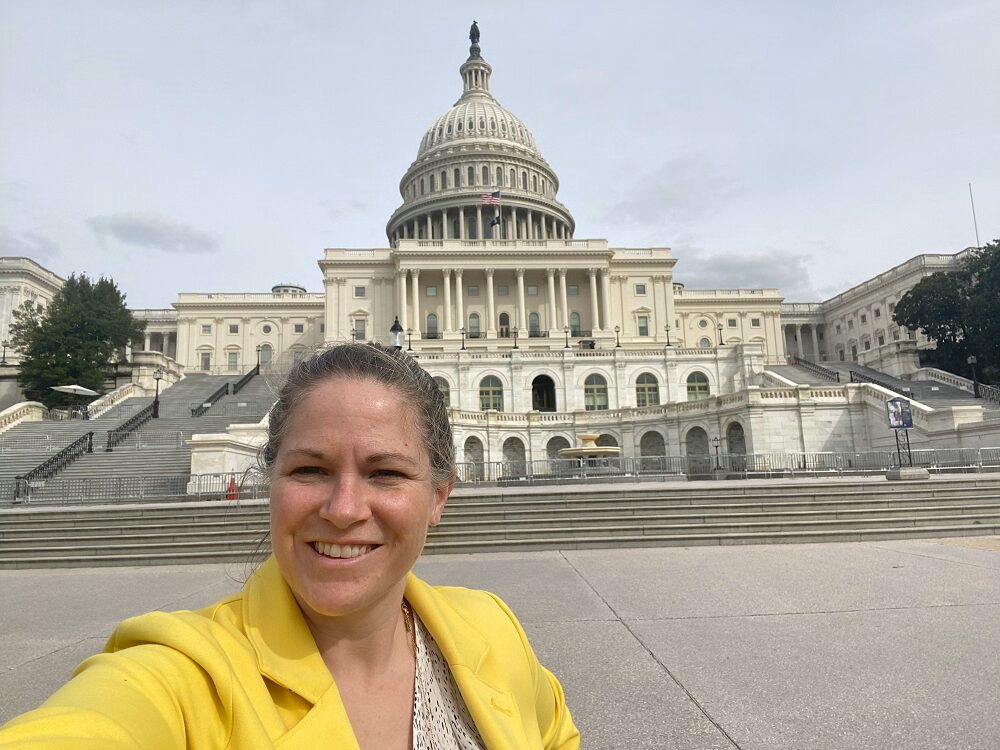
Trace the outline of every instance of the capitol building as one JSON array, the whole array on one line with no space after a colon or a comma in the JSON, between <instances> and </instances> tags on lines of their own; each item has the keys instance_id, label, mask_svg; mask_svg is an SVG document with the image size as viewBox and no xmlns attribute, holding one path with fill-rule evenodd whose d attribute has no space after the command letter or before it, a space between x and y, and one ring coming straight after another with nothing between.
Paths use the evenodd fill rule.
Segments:
<instances>
[{"instance_id":1,"label":"capitol building","mask_svg":"<svg viewBox=\"0 0 1000 750\"><path fill-rule=\"evenodd\" d=\"M894 303L924 275L954 266L959 255L921 255L824 303L786 304L776 288L689 290L673 275L678 260L667 247L616 247L606 239L576 237L574 215L558 198L560 181L525 122L502 106L492 93L492 66L484 59L475 30L467 59L459 66L460 96L420 137L415 158L399 180L401 203L387 220L385 248L327 248L318 262L324 291L312 294L297 284L278 284L268 293L180 293L171 309L134 311L148 323L142 349L175 363L177 372L241 373L259 361L263 372L278 372L317 349L352 340L390 343L392 328L402 329L399 344L435 378L450 404L459 461L529 461L555 457L585 432L598 433L597 445L619 446L624 457L709 454L712 445L727 453L871 450L893 440L874 411L884 410L884 398L857 384L802 385L773 371L794 357L818 363L859 362L896 376L917 370L917 349L928 344L891 321ZM14 309L35 275L49 273L26 259L6 258L0 273L28 280L0 299L5 309Z\"/></svg>"}]
</instances>

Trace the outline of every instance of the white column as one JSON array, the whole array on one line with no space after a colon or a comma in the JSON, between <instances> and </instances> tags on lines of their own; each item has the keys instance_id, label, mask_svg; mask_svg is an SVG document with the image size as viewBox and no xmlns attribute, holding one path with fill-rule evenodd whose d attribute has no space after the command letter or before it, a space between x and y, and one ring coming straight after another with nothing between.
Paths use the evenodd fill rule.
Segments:
<instances>
[{"instance_id":1,"label":"white column","mask_svg":"<svg viewBox=\"0 0 1000 750\"><path fill-rule=\"evenodd\" d=\"M459 238L463 240L467 239L466 226L465 214L464 207L460 207L459 210Z\"/></svg>"},{"instance_id":2,"label":"white column","mask_svg":"<svg viewBox=\"0 0 1000 750\"><path fill-rule=\"evenodd\" d=\"M144 341L144 347L143 351L151 351L151 334L146 331Z\"/></svg>"},{"instance_id":3,"label":"white column","mask_svg":"<svg viewBox=\"0 0 1000 750\"><path fill-rule=\"evenodd\" d=\"M444 309L445 313L444 326L444 332L451 332L453 329L453 318L451 302L451 269L444 269L443 273L444 291Z\"/></svg>"},{"instance_id":4,"label":"white column","mask_svg":"<svg viewBox=\"0 0 1000 750\"><path fill-rule=\"evenodd\" d=\"M401 270L396 273L397 292L399 300L399 313L400 323L404 330L408 327L408 305L406 283L406 270Z\"/></svg>"},{"instance_id":5,"label":"white column","mask_svg":"<svg viewBox=\"0 0 1000 750\"><path fill-rule=\"evenodd\" d=\"M794 324L795 340L795 350L796 356L800 357L804 356L802 344L801 332L802 324Z\"/></svg>"},{"instance_id":6,"label":"white column","mask_svg":"<svg viewBox=\"0 0 1000 750\"><path fill-rule=\"evenodd\" d=\"M425 239L429 240L433 240L433 233L432 216L430 212L426 216L426 235Z\"/></svg>"},{"instance_id":7,"label":"white column","mask_svg":"<svg viewBox=\"0 0 1000 750\"><path fill-rule=\"evenodd\" d=\"M517 282L517 306L519 319L516 325L521 329L527 330L527 322L525 306L524 268L518 268L516 272Z\"/></svg>"},{"instance_id":8,"label":"white column","mask_svg":"<svg viewBox=\"0 0 1000 750\"><path fill-rule=\"evenodd\" d=\"M441 239L443 240L448 239L448 229L447 210L442 208L441 215L442 233Z\"/></svg>"},{"instance_id":9,"label":"white column","mask_svg":"<svg viewBox=\"0 0 1000 750\"><path fill-rule=\"evenodd\" d=\"M483 222L481 206L476 208L477 230L477 240L484 240Z\"/></svg>"},{"instance_id":10,"label":"white column","mask_svg":"<svg viewBox=\"0 0 1000 750\"><path fill-rule=\"evenodd\" d=\"M556 304L556 297L554 277L555 273L554 269L546 269L547 278L549 305L548 327L550 331L555 331L558 327L558 310Z\"/></svg>"},{"instance_id":11,"label":"white column","mask_svg":"<svg viewBox=\"0 0 1000 750\"><path fill-rule=\"evenodd\" d=\"M568 295L567 297L567 284L566 280L567 272L565 269L560 269L559 272L560 296L562 307L562 327L569 327Z\"/></svg>"},{"instance_id":12,"label":"white column","mask_svg":"<svg viewBox=\"0 0 1000 750\"><path fill-rule=\"evenodd\" d=\"M602 313L602 321L604 329L610 330L612 327L610 317L610 290L609 269L605 268L601 270ZM664 310L664 316L667 314Z\"/></svg>"},{"instance_id":13,"label":"white column","mask_svg":"<svg viewBox=\"0 0 1000 750\"><path fill-rule=\"evenodd\" d=\"M456 278L456 287L457 315L459 324L459 328L464 328L467 324L465 319L464 306L463 271L460 268L455 270Z\"/></svg>"},{"instance_id":14,"label":"white column","mask_svg":"<svg viewBox=\"0 0 1000 750\"><path fill-rule=\"evenodd\" d=\"M412 304L413 306L413 320L411 326L415 333L419 334L421 327L420 307L419 296L419 269L411 269L412 294L413 298Z\"/></svg>"},{"instance_id":15,"label":"white column","mask_svg":"<svg viewBox=\"0 0 1000 750\"><path fill-rule=\"evenodd\" d=\"M599 311L597 281L597 269L591 268L589 271L589 277L591 296L591 317L593 332L596 333L601 330L601 322L599 319Z\"/></svg>"},{"instance_id":16,"label":"white column","mask_svg":"<svg viewBox=\"0 0 1000 750\"><path fill-rule=\"evenodd\" d=\"M511 230L508 234L509 239L515 240L519 238L518 227L517 208L512 206L511 209L511 213L510 222Z\"/></svg>"},{"instance_id":17,"label":"white column","mask_svg":"<svg viewBox=\"0 0 1000 750\"><path fill-rule=\"evenodd\" d=\"M487 332L493 334L492 338L495 338L495 334L496 330L495 325L494 281L494 269L486 268L487 292L487 311L488 319Z\"/></svg>"},{"instance_id":18,"label":"white column","mask_svg":"<svg viewBox=\"0 0 1000 750\"><path fill-rule=\"evenodd\" d=\"M819 345L816 325L815 323L810 326L812 343L813 345L813 355L815 363L821 360L819 349Z\"/></svg>"}]
</instances>

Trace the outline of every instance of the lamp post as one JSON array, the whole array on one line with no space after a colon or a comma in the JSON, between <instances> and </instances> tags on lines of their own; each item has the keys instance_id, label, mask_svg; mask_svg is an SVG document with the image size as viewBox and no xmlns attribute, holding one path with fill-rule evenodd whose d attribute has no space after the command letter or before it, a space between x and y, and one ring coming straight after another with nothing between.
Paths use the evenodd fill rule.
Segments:
<instances>
[{"instance_id":1,"label":"lamp post","mask_svg":"<svg viewBox=\"0 0 1000 750\"><path fill-rule=\"evenodd\" d=\"M352 340L352 343L356 343L357 335L356 329L352 326L350 332Z\"/></svg>"},{"instance_id":2,"label":"lamp post","mask_svg":"<svg viewBox=\"0 0 1000 750\"><path fill-rule=\"evenodd\" d=\"M466 350L465 340L466 336L466 330L464 326L460 328L461 338L462 343L461 344L461 350Z\"/></svg>"},{"instance_id":3,"label":"lamp post","mask_svg":"<svg viewBox=\"0 0 1000 750\"><path fill-rule=\"evenodd\" d=\"M412 328L406 328L407 342L407 351L412 351Z\"/></svg>"},{"instance_id":4,"label":"lamp post","mask_svg":"<svg viewBox=\"0 0 1000 750\"><path fill-rule=\"evenodd\" d=\"M156 368L153 374L156 386L155 391L155 395L153 405L153 411L152 418L159 418L159 388L160 380L164 377L165 373L162 368Z\"/></svg>"},{"instance_id":5,"label":"lamp post","mask_svg":"<svg viewBox=\"0 0 1000 750\"><path fill-rule=\"evenodd\" d=\"M967 358L967 363L971 366L973 386L973 394L976 399L980 398L980 390L977 378L976 365L978 360L976 356L972 355Z\"/></svg>"},{"instance_id":6,"label":"lamp post","mask_svg":"<svg viewBox=\"0 0 1000 750\"><path fill-rule=\"evenodd\" d=\"M666 335L666 346L669 347L671 346L670 335L671 326L667 323L664 328Z\"/></svg>"},{"instance_id":7,"label":"lamp post","mask_svg":"<svg viewBox=\"0 0 1000 750\"><path fill-rule=\"evenodd\" d=\"M0 364L7 364L6 357L6 350L8 347L10 342L6 339L2 340L2 345L3 351L2 358L0 358Z\"/></svg>"},{"instance_id":8,"label":"lamp post","mask_svg":"<svg viewBox=\"0 0 1000 750\"><path fill-rule=\"evenodd\" d=\"M614 326L614 331L616 335L616 348L620 348L620 340L619 336L620 330L621 330L619 325Z\"/></svg>"},{"instance_id":9,"label":"lamp post","mask_svg":"<svg viewBox=\"0 0 1000 750\"><path fill-rule=\"evenodd\" d=\"M512 330L514 340L513 349L519 349L517 341L518 337L518 328L515 326Z\"/></svg>"},{"instance_id":10,"label":"lamp post","mask_svg":"<svg viewBox=\"0 0 1000 750\"><path fill-rule=\"evenodd\" d=\"M564 326L563 331L564 329L565 339L565 344L564 348L569 348L569 344L568 340L569 336L569 328L568 326Z\"/></svg>"},{"instance_id":11,"label":"lamp post","mask_svg":"<svg viewBox=\"0 0 1000 750\"><path fill-rule=\"evenodd\" d=\"M721 466L719 454L721 442L720 438L717 436L713 438L712 443L714 447L716 456L716 469L717 471L721 470Z\"/></svg>"},{"instance_id":12,"label":"lamp post","mask_svg":"<svg viewBox=\"0 0 1000 750\"><path fill-rule=\"evenodd\" d=\"M260 360L262 345L258 344L256 347L256 363L258 371L260 366Z\"/></svg>"},{"instance_id":13,"label":"lamp post","mask_svg":"<svg viewBox=\"0 0 1000 750\"><path fill-rule=\"evenodd\" d=\"M721 322L717 324L718 334L718 345L721 346L723 345L723 340L722 336L723 330L723 326Z\"/></svg>"},{"instance_id":14,"label":"lamp post","mask_svg":"<svg viewBox=\"0 0 1000 750\"><path fill-rule=\"evenodd\" d=\"M402 349L402 338L403 330L398 317L397 315L390 329L390 337L391 345L398 351Z\"/></svg>"}]
</instances>

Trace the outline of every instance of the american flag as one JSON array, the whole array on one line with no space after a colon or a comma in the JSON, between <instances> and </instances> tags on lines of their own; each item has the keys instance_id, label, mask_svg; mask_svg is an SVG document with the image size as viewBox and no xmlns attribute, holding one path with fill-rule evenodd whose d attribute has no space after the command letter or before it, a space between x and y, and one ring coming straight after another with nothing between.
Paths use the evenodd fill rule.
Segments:
<instances>
[{"instance_id":1,"label":"american flag","mask_svg":"<svg viewBox=\"0 0 1000 750\"><path fill-rule=\"evenodd\" d=\"M500 191L494 191L496 192L482 194L481 199L481 203L484 205L501 205L501 195Z\"/></svg>"}]
</instances>

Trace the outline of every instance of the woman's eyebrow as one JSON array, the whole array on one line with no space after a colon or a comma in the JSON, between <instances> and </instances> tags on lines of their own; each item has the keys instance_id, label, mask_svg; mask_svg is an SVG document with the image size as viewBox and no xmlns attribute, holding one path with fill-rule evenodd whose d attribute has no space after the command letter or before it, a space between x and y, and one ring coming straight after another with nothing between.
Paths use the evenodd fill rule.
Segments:
<instances>
[{"instance_id":1,"label":"woman's eyebrow","mask_svg":"<svg viewBox=\"0 0 1000 750\"><path fill-rule=\"evenodd\" d=\"M396 461L415 466L419 465L418 461L408 454L388 451L369 454L365 459L367 463L371 464Z\"/></svg>"}]
</instances>

